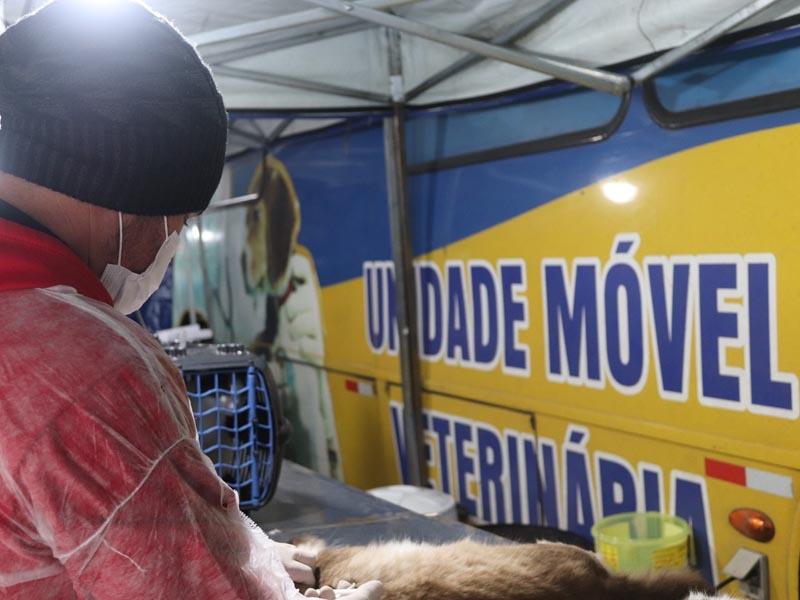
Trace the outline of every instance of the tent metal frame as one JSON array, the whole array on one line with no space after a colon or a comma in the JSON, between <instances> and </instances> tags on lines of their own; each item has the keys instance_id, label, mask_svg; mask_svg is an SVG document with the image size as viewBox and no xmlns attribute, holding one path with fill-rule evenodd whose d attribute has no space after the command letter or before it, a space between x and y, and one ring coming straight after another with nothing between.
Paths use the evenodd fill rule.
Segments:
<instances>
[{"instance_id":1,"label":"tent metal frame","mask_svg":"<svg viewBox=\"0 0 800 600\"><path fill-rule=\"evenodd\" d=\"M188 39L205 55L208 47L288 30L318 26L317 31L322 32L340 26L342 21L341 15L325 9L318 8L231 26L212 30L192 35ZM361 5L378 10L388 9L421 1L419 0L360 0ZM330 21L336 22L331 25Z\"/></svg>"},{"instance_id":2,"label":"tent metal frame","mask_svg":"<svg viewBox=\"0 0 800 600\"><path fill-rule=\"evenodd\" d=\"M637 69L632 75L633 80L640 84L671 66L692 53L704 47L774 5L787 2L785 0L755 0L680 45L668 51Z\"/></svg>"},{"instance_id":3,"label":"tent metal frame","mask_svg":"<svg viewBox=\"0 0 800 600\"><path fill-rule=\"evenodd\" d=\"M617 95L624 95L630 89L631 83L628 77L600 69L590 68L528 52L519 51L441 29L430 25L366 7L353 2L338 0L303 0L309 3L386 27L462 50L539 72L583 86Z\"/></svg>"},{"instance_id":4,"label":"tent metal frame","mask_svg":"<svg viewBox=\"0 0 800 600\"><path fill-rule=\"evenodd\" d=\"M552 0L534 10L529 16L487 42L400 17L385 11L421 0L302 0L319 8L201 33L190 37L216 71L227 76L369 101L381 108L392 109L392 96L373 92L228 66L227 63L258 54L378 26L396 30L466 51L470 54L435 74L404 93L405 99L410 100L486 58L513 64L593 89L616 94L626 94L633 84L640 84L695 51L700 49L774 5L785 3L797 4L797 0L755 0L692 38L637 69L630 77L554 57L506 47L567 8L574 0ZM317 28L292 37L262 40L242 46L214 51L216 45L249 39L265 34L301 28L309 25Z\"/></svg>"},{"instance_id":5,"label":"tent metal frame","mask_svg":"<svg viewBox=\"0 0 800 600\"><path fill-rule=\"evenodd\" d=\"M223 64L266 53L320 41L366 30L372 28L371 24L358 21L340 23L333 27L322 29L317 29L307 32L290 36L283 36L276 38L261 39L253 42L232 48L217 50L211 49L204 54L204 58L209 65Z\"/></svg>"},{"instance_id":6,"label":"tent metal frame","mask_svg":"<svg viewBox=\"0 0 800 600\"><path fill-rule=\"evenodd\" d=\"M491 39L490 43L499 46L504 46L512 44L519 39L545 23L576 0L549 0L546 4L535 10L527 17ZM422 81L406 93L406 100L412 100L428 90L485 59L481 54L469 54L445 68Z\"/></svg>"},{"instance_id":7,"label":"tent metal frame","mask_svg":"<svg viewBox=\"0 0 800 600\"><path fill-rule=\"evenodd\" d=\"M331 84L306 80L292 77L244 69L223 65L219 65L214 70L216 74L228 77L256 81L276 85L296 88L308 91L340 96L369 101L381 104L390 103L391 97L364 90L359 90Z\"/></svg>"}]
</instances>

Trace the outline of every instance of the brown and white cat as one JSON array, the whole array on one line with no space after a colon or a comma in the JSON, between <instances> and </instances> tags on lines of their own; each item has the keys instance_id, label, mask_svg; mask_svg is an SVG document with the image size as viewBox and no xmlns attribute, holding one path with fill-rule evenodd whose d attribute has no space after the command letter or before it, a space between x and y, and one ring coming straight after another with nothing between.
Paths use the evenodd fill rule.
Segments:
<instances>
[{"instance_id":1,"label":"brown and white cat","mask_svg":"<svg viewBox=\"0 0 800 600\"><path fill-rule=\"evenodd\" d=\"M714 592L697 573L688 569L656 572L639 576L630 576L609 572L592 553L573 546L555 543L489 545L466 539L458 542L439 545L398 541L359 546L327 547L319 539L301 540L300 545L318 551L319 584L335 587L341 579L356 583L376 579L382 582L386 591L385 600L684 600L691 592L708 593Z\"/></svg>"}]
</instances>

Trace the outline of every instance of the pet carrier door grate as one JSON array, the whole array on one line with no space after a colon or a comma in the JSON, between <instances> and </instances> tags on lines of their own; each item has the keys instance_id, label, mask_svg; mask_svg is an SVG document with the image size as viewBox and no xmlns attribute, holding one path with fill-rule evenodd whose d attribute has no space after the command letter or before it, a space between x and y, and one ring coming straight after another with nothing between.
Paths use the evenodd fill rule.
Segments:
<instances>
[{"instance_id":1,"label":"pet carrier door grate","mask_svg":"<svg viewBox=\"0 0 800 600\"><path fill-rule=\"evenodd\" d=\"M218 474L239 496L241 510L254 510L266 504L274 493L280 469L282 421L274 385L270 384L268 376L254 365L254 358L239 345L168 346L167 351L182 371L198 432L198 440L203 451L212 461Z\"/></svg>"}]
</instances>

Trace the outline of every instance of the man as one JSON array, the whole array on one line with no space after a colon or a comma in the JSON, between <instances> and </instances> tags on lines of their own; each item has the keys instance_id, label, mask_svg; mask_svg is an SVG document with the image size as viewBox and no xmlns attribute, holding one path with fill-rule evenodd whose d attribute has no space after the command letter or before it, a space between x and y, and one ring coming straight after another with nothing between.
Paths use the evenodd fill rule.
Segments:
<instances>
[{"instance_id":1,"label":"man","mask_svg":"<svg viewBox=\"0 0 800 600\"><path fill-rule=\"evenodd\" d=\"M223 104L209 72L191 46L168 23L132 1L58 0L0 34L0 399L0 597L35 599L239 599L299 598L286 567L299 582L312 583L314 556L298 556L292 546L275 544L241 517L234 492L219 479L195 442L195 427L180 375L148 333L122 315L136 310L157 287L175 250L184 221L206 209L223 167L227 122ZM357 589L309 591L320 597L379 598L381 585L373 581Z\"/></svg>"}]
</instances>

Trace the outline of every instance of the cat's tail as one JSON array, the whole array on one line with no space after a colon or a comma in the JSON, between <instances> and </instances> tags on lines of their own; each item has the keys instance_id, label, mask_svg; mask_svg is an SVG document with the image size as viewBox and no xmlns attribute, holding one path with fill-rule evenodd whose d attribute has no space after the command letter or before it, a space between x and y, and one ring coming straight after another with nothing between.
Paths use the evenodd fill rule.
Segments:
<instances>
[{"instance_id":1,"label":"cat's tail","mask_svg":"<svg viewBox=\"0 0 800 600\"><path fill-rule=\"evenodd\" d=\"M656 571L640 575L611 574L607 582L608 598L616 600L632 600L636 599L659 600L686 600L692 592L699 592L705 594L713 595L714 589L702 578L698 572L688 569Z\"/></svg>"}]
</instances>

